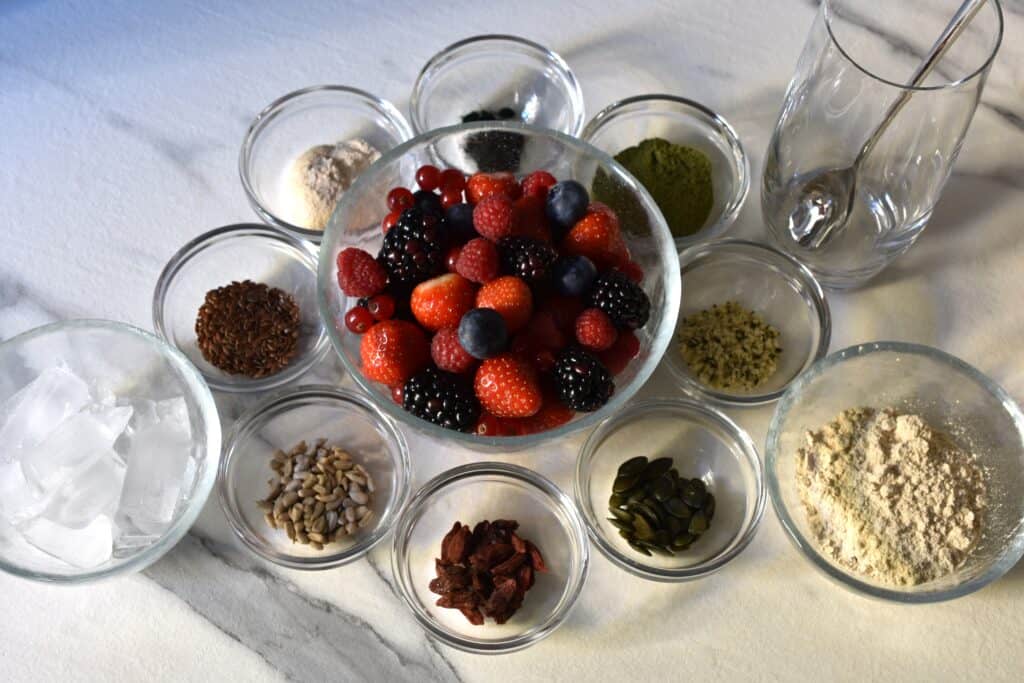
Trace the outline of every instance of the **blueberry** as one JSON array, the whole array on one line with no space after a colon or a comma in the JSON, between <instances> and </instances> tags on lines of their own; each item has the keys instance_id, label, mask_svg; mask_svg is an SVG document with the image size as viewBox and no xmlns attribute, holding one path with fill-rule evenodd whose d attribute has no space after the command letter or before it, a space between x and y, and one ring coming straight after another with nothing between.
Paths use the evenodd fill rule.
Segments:
<instances>
[{"instance_id":1,"label":"blueberry","mask_svg":"<svg viewBox=\"0 0 1024 683\"><path fill-rule=\"evenodd\" d=\"M556 231L559 239L567 233L585 214L590 200L586 189L578 182L571 180L557 182L548 192L546 203L546 214Z\"/></svg>"},{"instance_id":2,"label":"blueberry","mask_svg":"<svg viewBox=\"0 0 1024 683\"><path fill-rule=\"evenodd\" d=\"M445 214L438 195L431 191L420 190L413 193L414 203L415 207L420 209L422 212L440 217Z\"/></svg>"},{"instance_id":3,"label":"blueberry","mask_svg":"<svg viewBox=\"0 0 1024 683\"><path fill-rule=\"evenodd\" d=\"M562 294L569 296L583 296L590 290L597 275L597 270L591 260L584 256L569 256L559 259L554 265L551 272L552 280L556 289Z\"/></svg>"},{"instance_id":4,"label":"blueberry","mask_svg":"<svg viewBox=\"0 0 1024 683\"><path fill-rule=\"evenodd\" d=\"M461 319L458 330L459 343L473 357L479 359L485 359L496 355L505 349L508 338L507 328L503 318L497 311L487 308L478 308L468 311Z\"/></svg>"},{"instance_id":5,"label":"blueberry","mask_svg":"<svg viewBox=\"0 0 1024 683\"><path fill-rule=\"evenodd\" d=\"M458 242L465 242L477 236L473 223L473 205L466 203L459 203L448 208L446 212L446 222L448 226L449 234L453 241Z\"/></svg>"}]
</instances>

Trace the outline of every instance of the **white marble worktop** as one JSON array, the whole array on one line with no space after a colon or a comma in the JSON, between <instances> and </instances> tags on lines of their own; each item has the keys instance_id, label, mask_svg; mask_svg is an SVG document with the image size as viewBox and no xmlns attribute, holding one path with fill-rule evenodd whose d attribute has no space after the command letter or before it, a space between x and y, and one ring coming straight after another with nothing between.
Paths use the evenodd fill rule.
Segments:
<instances>
[{"instance_id":1,"label":"white marble worktop","mask_svg":"<svg viewBox=\"0 0 1024 683\"><path fill-rule=\"evenodd\" d=\"M239 183L236 160L243 133L254 113L285 92L310 84L341 83L362 87L407 108L409 90L423 61L447 43L477 33L515 33L548 45L565 56L582 83L589 115L622 96L659 91L682 94L712 106L733 122L753 159L755 184L733 234L763 239L757 188L764 148L817 3L812 0L696 0L625 3L546 2L462 3L185 0L179 2L7 0L0 7L0 340L53 319L102 316L151 328L151 295L162 265L184 242L215 226L255 220ZM212 498L191 533L163 559L139 575L77 588L40 585L0 574L0 680L384 680L813 679L1018 680L1024 665L1024 566L976 594L948 604L909 608L874 602L845 592L814 571L790 544L770 507L753 544L724 570L702 581L678 585L651 584L620 571L595 550L589 580L572 615L559 631L533 648L506 657L481 657L454 651L427 639L394 591L386 543L352 566L324 572L282 571L235 546L216 500ZM832 349L875 339L909 340L938 346L978 366L1024 401L1024 319L1019 310L1024 269L1024 0L1005 0L1007 34L963 152L931 223L916 248L859 292L831 295L835 322ZM540 453L509 456L569 487L578 438ZM413 438L416 482L479 457L459 449L432 448ZM730 411L761 446L772 409ZM673 387L661 371L642 393L668 393ZM225 423L243 406L238 398L219 398ZM317 376L338 378L336 363L326 360Z\"/></svg>"}]
</instances>

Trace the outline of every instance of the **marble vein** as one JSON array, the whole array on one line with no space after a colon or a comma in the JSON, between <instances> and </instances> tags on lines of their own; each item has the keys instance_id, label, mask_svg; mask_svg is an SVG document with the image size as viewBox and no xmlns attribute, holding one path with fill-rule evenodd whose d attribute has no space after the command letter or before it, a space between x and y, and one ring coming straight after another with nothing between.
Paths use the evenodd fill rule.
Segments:
<instances>
[{"instance_id":1,"label":"marble vein","mask_svg":"<svg viewBox=\"0 0 1024 683\"><path fill-rule=\"evenodd\" d=\"M382 680L398 682L430 680L458 682L458 677L447 660L431 646L422 652L405 651L366 621L344 611L332 603L306 595L285 579L271 572L258 562L242 556L229 545L202 537L192 532L158 563L146 570L146 576L184 600L194 611L233 639L251 649L289 680L306 681L344 680L349 681ZM395 608L382 602L382 611Z\"/></svg>"}]
</instances>

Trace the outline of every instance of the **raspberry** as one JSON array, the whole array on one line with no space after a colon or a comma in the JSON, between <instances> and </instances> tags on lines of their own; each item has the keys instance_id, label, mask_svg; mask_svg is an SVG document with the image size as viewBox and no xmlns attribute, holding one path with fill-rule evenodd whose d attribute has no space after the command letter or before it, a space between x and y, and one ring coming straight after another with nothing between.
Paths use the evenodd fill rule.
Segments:
<instances>
[{"instance_id":1,"label":"raspberry","mask_svg":"<svg viewBox=\"0 0 1024 683\"><path fill-rule=\"evenodd\" d=\"M476 306L480 308L490 308L497 311L504 319L509 332L514 333L523 327L530 318L533 306L531 291L528 286L522 279L512 276L505 276L491 281L483 285L477 293L476 300Z\"/></svg>"},{"instance_id":2,"label":"raspberry","mask_svg":"<svg viewBox=\"0 0 1024 683\"><path fill-rule=\"evenodd\" d=\"M510 200L503 196L495 195L486 198L477 203L473 212L473 221L476 231L481 235L495 242L514 233L518 224L518 213Z\"/></svg>"},{"instance_id":3,"label":"raspberry","mask_svg":"<svg viewBox=\"0 0 1024 683\"><path fill-rule=\"evenodd\" d=\"M524 196L538 196L545 200L548 190L551 186L555 185L557 181L555 177L546 171L535 171L524 178L522 182L522 191Z\"/></svg>"},{"instance_id":4,"label":"raspberry","mask_svg":"<svg viewBox=\"0 0 1024 683\"><path fill-rule=\"evenodd\" d=\"M455 265L455 271L470 281L482 284L493 280L498 274L500 260L498 250L494 243L484 238L475 238L466 243L460 253Z\"/></svg>"},{"instance_id":5,"label":"raspberry","mask_svg":"<svg viewBox=\"0 0 1024 683\"><path fill-rule=\"evenodd\" d=\"M501 195L511 199L517 198L521 189L512 174L502 172L498 173L476 173L468 179L466 186L466 195L469 202L475 204L487 197L494 195Z\"/></svg>"},{"instance_id":6,"label":"raspberry","mask_svg":"<svg viewBox=\"0 0 1024 683\"><path fill-rule=\"evenodd\" d=\"M594 351L603 351L611 348L617 339L618 335L617 329L607 314L596 308L588 308L581 313L575 324L575 333L577 341L584 347Z\"/></svg>"},{"instance_id":7,"label":"raspberry","mask_svg":"<svg viewBox=\"0 0 1024 683\"><path fill-rule=\"evenodd\" d=\"M369 253L357 248L350 247L340 252L337 258L338 273L337 278L339 286L346 295L356 297L367 297L375 295L387 285L387 272Z\"/></svg>"},{"instance_id":8,"label":"raspberry","mask_svg":"<svg viewBox=\"0 0 1024 683\"><path fill-rule=\"evenodd\" d=\"M477 361L465 351L459 342L458 327L449 327L439 330L433 337L431 344L431 357L439 369L458 374L467 372L473 368Z\"/></svg>"}]
</instances>

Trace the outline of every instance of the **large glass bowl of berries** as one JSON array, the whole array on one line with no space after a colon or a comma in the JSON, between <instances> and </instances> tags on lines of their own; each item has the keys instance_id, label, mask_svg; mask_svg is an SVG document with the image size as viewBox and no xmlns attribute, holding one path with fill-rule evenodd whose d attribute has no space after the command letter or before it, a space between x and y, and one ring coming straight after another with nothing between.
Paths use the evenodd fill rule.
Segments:
<instances>
[{"instance_id":1,"label":"large glass bowl of berries","mask_svg":"<svg viewBox=\"0 0 1024 683\"><path fill-rule=\"evenodd\" d=\"M552 131L509 122L478 122L429 131L387 152L343 195L325 231L320 254L318 292L320 311L332 342L347 370L380 407L395 420L439 439L481 450L520 451L591 426L619 410L650 377L673 336L680 300L678 253L664 219L645 190L615 160L580 140ZM595 176L615 187L617 212L588 198ZM504 170L479 172L481 162Z\"/></svg>"}]
</instances>

